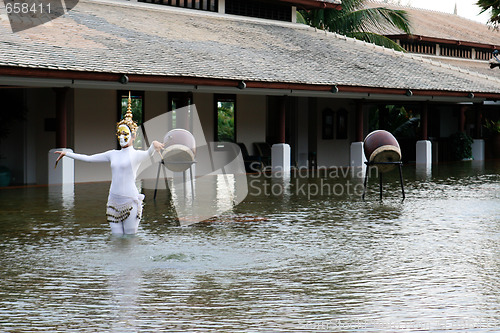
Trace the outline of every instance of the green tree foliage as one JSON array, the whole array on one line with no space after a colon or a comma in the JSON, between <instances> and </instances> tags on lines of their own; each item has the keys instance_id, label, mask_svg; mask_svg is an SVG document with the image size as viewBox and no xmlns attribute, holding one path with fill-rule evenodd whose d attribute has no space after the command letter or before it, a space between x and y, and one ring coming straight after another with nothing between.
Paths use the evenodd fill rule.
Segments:
<instances>
[{"instance_id":1,"label":"green tree foliage","mask_svg":"<svg viewBox=\"0 0 500 333\"><path fill-rule=\"evenodd\" d=\"M137 124L140 127L142 123L143 103L143 99L139 97L132 96L131 101L131 108L133 119ZM128 106L128 96L126 97L122 97L121 102L121 120L125 116ZM134 147L137 149L143 149L143 143L142 136L139 135L134 142Z\"/></svg>"},{"instance_id":2,"label":"green tree foliage","mask_svg":"<svg viewBox=\"0 0 500 333\"><path fill-rule=\"evenodd\" d=\"M500 134L500 120L497 120L496 122L492 120L485 120L485 122L484 126L490 133L495 134Z\"/></svg>"},{"instance_id":3,"label":"green tree foliage","mask_svg":"<svg viewBox=\"0 0 500 333\"><path fill-rule=\"evenodd\" d=\"M397 43L382 35L371 32L376 29L379 30L389 27L395 27L410 35L410 25L407 13L403 10L394 10L383 7L371 8L364 7L365 0L342 0L342 10L330 9L317 9L306 11L301 11L296 20L317 28L326 30L382 46L395 49L401 51L405 51Z\"/></svg>"},{"instance_id":4,"label":"green tree foliage","mask_svg":"<svg viewBox=\"0 0 500 333\"><path fill-rule=\"evenodd\" d=\"M133 120L140 126L142 123L142 112L143 108L142 104L143 102L142 98L137 98L133 96L132 95L131 102L131 109L133 116ZM122 98L121 107L121 119L123 119L128 107L128 97L124 97Z\"/></svg>"},{"instance_id":5,"label":"green tree foliage","mask_svg":"<svg viewBox=\"0 0 500 333\"><path fill-rule=\"evenodd\" d=\"M384 129L392 133L396 138L415 138L420 122L420 114L414 114L413 110L407 110L404 106L394 105L385 105L382 110L385 114L385 120ZM371 110L369 114L369 130L373 131L381 128L380 120L380 110L378 107Z\"/></svg>"},{"instance_id":6,"label":"green tree foliage","mask_svg":"<svg viewBox=\"0 0 500 333\"><path fill-rule=\"evenodd\" d=\"M217 131L218 137L218 141L229 142L235 142L234 117L234 102L218 102L218 126Z\"/></svg>"},{"instance_id":7,"label":"green tree foliage","mask_svg":"<svg viewBox=\"0 0 500 333\"><path fill-rule=\"evenodd\" d=\"M488 23L494 27L496 29L498 29L500 22L500 1L498 0L479 0L475 3L481 8L481 13L491 10L490 19L489 17Z\"/></svg>"},{"instance_id":8,"label":"green tree foliage","mask_svg":"<svg viewBox=\"0 0 500 333\"><path fill-rule=\"evenodd\" d=\"M451 144L452 151L455 159L459 160L468 159L472 158L472 147L473 139L468 135L464 132L458 132L450 136Z\"/></svg>"}]
</instances>

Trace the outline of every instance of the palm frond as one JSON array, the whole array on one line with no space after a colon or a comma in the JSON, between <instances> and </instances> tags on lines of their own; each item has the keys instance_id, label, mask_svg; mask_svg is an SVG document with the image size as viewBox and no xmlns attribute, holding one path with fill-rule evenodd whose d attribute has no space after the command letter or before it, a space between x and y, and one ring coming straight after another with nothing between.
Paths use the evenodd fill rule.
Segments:
<instances>
[{"instance_id":1,"label":"palm frond","mask_svg":"<svg viewBox=\"0 0 500 333\"><path fill-rule=\"evenodd\" d=\"M365 4L366 0L343 0L341 10L324 9L304 11L301 12L303 18L310 26L353 37L383 46L402 51L403 49L393 41L379 34L390 29L397 29L407 34L411 34L411 28L409 19L407 13L403 10L394 10L383 7L371 8L366 8Z\"/></svg>"},{"instance_id":2,"label":"palm frond","mask_svg":"<svg viewBox=\"0 0 500 333\"><path fill-rule=\"evenodd\" d=\"M304 16L302 11L297 11L296 14L296 22L299 23L304 24L308 24L307 20L306 19Z\"/></svg>"},{"instance_id":3,"label":"palm frond","mask_svg":"<svg viewBox=\"0 0 500 333\"><path fill-rule=\"evenodd\" d=\"M409 34L411 30L409 20L405 11L399 10L393 10L385 8L365 8L347 13L342 17L341 22L332 22L334 26L340 25L343 32L359 30L357 31L372 31L375 29L379 31L383 31L393 27L401 30L408 34Z\"/></svg>"},{"instance_id":4,"label":"palm frond","mask_svg":"<svg viewBox=\"0 0 500 333\"><path fill-rule=\"evenodd\" d=\"M478 0L475 4L481 8L481 10L480 14L481 14L489 10L491 10L490 15L488 22L493 28L498 29L498 27L500 23L500 1L498 0Z\"/></svg>"}]
</instances>

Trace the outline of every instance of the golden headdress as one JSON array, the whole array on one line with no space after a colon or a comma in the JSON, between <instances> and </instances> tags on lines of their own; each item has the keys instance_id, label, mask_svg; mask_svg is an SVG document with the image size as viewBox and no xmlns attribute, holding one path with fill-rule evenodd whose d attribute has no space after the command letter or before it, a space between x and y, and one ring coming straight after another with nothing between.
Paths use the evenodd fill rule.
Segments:
<instances>
[{"instance_id":1,"label":"golden headdress","mask_svg":"<svg viewBox=\"0 0 500 333\"><path fill-rule=\"evenodd\" d=\"M121 121L117 123L117 128L121 125L123 124L128 126L132 133L136 133L138 127L137 123L133 120L133 115L131 109L131 94L129 90L128 105L127 110L125 115Z\"/></svg>"}]
</instances>

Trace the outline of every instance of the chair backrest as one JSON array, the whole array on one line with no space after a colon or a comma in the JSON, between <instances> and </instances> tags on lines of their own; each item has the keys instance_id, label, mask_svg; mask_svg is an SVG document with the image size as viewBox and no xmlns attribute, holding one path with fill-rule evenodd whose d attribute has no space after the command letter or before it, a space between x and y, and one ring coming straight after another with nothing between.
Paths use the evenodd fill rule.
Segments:
<instances>
[{"instance_id":1,"label":"chair backrest","mask_svg":"<svg viewBox=\"0 0 500 333\"><path fill-rule=\"evenodd\" d=\"M243 159L246 159L249 155L246 147L244 143L240 142L236 144L240 147L240 148L242 155Z\"/></svg>"},{"instance_id":2,"label":"chair backrest","mask_svg":"<svg viewBox=\"0 0 500 333\"><path fill-rule=\"evenodd\" d=\"M266 142L255 142L254 145L255 148L259 155L259 156L264 157L270 157L271 155L271 146Z\"/></svg>"}]
</instances>

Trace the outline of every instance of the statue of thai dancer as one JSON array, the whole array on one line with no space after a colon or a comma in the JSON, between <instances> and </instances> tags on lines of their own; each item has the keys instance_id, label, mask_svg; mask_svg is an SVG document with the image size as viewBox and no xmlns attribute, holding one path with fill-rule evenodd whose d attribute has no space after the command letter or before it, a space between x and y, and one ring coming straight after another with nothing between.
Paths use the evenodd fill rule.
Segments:
<instances>
[{"instance_id":1,"label":"statue of thai dancer","mask_svg":"<svg viewBox=\"0 0 500 333\"><path fill-rule=\"evenodd\" d=\"M139 193L136 184L136 180L137 172L141 163L153 155L155 151L159 152L163 149L164 145L157 141L153 141L147 151L133 149L133 143L136 137L137 125L132 119L131 104L131 99L129 94L129 101L127 112L121 121L117 123L117 136L121 149L117 150L110 150L105 152L92 155L87 155L61 151L57 151L54 153L59 154L56 163L64 156L78 160L88 162L110 162L112 177L107 204L106 215L113 234L136 234L142 214L144 195Z\"/></svg>"}]
</instances>

